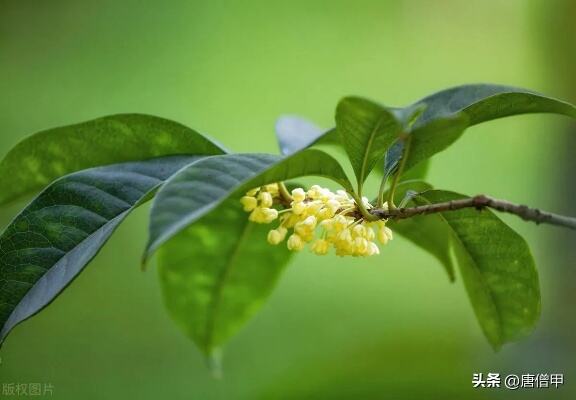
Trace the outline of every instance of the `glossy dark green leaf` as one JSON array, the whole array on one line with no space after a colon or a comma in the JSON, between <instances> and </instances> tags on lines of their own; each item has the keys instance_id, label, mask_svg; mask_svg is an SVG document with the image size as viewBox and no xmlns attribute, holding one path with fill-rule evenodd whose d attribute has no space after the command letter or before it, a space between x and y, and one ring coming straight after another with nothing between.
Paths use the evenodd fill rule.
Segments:
<instances>
[{"instance_id":1,"label":"glossy dark green leaf","mask_svg":"<svg viewBox=\"0 0 576 400\"><path fill-rule=\"evenodd\" d=\"M346 97L339 102L336 111L336 126L340 140L346 150L356 176L359 187L361 186L378 161L382 160L388 149L399 136L402 130L402 124L396 117L394 110L386 108L363 98L353 97Z\"/></svg>"},{"instance_id":2,"label":"glossy dark green leaf","mask_svg":"<svg viewBox=\"0 0 576 400\"><path fill-rule=\"evenodd\" d=\"M308 175L322 176L334 180L346 189L350 189L350 184L343 170L336 160L322 151L307 149L286 158L265 154L233 154L209 157L182 170L168 181L159 192L152 207L150 225L150 235L145 257L148 258L157 248L179 232L218 206L235 192L248 189L268 183L282 181Z\"/></svg>"},{"instance_id":3,"label":"glossy dark green leaf","mask_svg":"<svg viewBox=\"0 0 576 400\"><path fill-rule=\"evenodd\" d=\"M285 245L272 246L266 242L267 232L272 226L250 223L245 212L239 206L239 199L235 197L226 201L214 210L170 239L158 252L158 265L163 294L168 312L177 324L198 346L209 357L241 328L244 323L258 311L270 294L291 256Z\"/></svg>"},{"instance_id":4,"label":"glossy dark green leaf","mask_svg":"<svg viewBox=\"0 0 576 400\"><path fill-rule=\"evenodd\" d=\"M487 84L470 84L451 88L435 93L420 100L410 107L425 105L425 109L420 118L415 122L413 130L417 129L434 120L453 116L463 112L468 118L470 126L483 122L514 115L533 113L553 113L576 117L576 108L571 104L525 89L501 85Z\"/></svg>"},{"instance_id":5,"label":"glossy dark green leaf","mask_svg":"<svg viewBox=\"0 0 576 400\"><path fill-rule=\"evenodd\" d=\"M425 107L422 114L415 122L411 130L412 142L405 169L407 171L420 162L447 148L458 139L468 127L484 122L509 116L534 113L550 113L563 115L576 118L576 108L571 104L524 89L500 85L476 84L456 87L436 93L417 102L408 108L421 106Z\"/></svg>"},{"instance_id":6,"label":"glossy dark green leaf","mask_svg":"<svg viewBox=\"0 0 576 400\"><path fill-rule=\"evenodd\" d=\"M504 343L516 340L532 331L540 315L540 294L538 276L530 250L524 239L489 210L462 209L457 211L449 211L437 214L444 220L451 231L460 272L473 308L484 333L493 347L497 350ZM415 201L420 204L439 203L466 197L449 191L433 190L422 193Z\"/></svg>"},{"instance_id":7,"label":"glossy dark green leaf","mask_svg":"<svg viewBox=\"0 0 576 400\"><path fill-rule=\"evenodd\" d=\"M396 233L405 238L431 255L441 263L451 281L455 280L454 266L451 255L451 231L442 218L438 215L424 215L407 219L397 220L390 220L387 225ZM401 182L397 187L395 200L396 204L400 204L409 191L419 193L432 189L432 186L422 181ZM412 200L405 205L408 207L416 205Z\"/></svg>"},{"instance_id":8,"label":"glossy dark green leaf","mask_svg":"<svg viewBox=\"0 0 576 400\"><path fill-rule=\"evenodd\" d=\"M23 140L12 149L0 163L0 205L32 192L39 190L59 177L84 169L123 162L143 160L167 155L188 154L208 155L225 153L221 147L199 133L176 122L153 116L138 114L119 114L72 125L51 129L37 133Z\"/></svg>"},{"instance_id":9,"label":"glossy dark green leaf","mask_svg":"<svg viewBox=\"0 0 576 400\"><path fill-rule=\"evenodd\" d=\"M326 131L320 128L312 122L306 119L296 116L292 116L286 115L279 118L276 123L275 130L281 152L283 155L287 155L310 146L322 137Z\"/></svg>"},{"instance_id":10,"label":"glossy dark green leaf","mask_svg":"<svg viewBox=\"0 0 576 400\"><path fill-rule=\"evenodd\" d=\"M105 243L117 227L134 208L149 198L163 181L184 166L196 161L199 157L187 156L169 156L145 161L125 163L81 171L64 177L51 184L27 207L13 221L0 236L0 341L2 341L14 326L38 312L52 301L82 270Z\"/></svg>"},{"instance_id":11,"label":"glossy dark green leaf","mask_svg":"<svg viewBox=\"0 0 576 400\"><path fill-rule=\"evenodd\" d=\"M432 121L427 125L418 128L411 133L411 139L410 152L406 155L407 159L404 168L404 173L409 173L410 170L418 164L424 162L434 155L446 149L458 139L459 139L468 126L468 119L466 115L461 115L456 117L444 118Z\"/></svg>"}]
</instances>

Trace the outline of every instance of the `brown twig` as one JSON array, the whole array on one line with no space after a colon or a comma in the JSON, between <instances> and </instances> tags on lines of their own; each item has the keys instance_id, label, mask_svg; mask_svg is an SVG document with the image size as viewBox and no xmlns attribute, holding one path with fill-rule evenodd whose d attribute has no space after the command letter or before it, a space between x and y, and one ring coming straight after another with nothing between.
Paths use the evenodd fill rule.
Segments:
<instances>
[{"instance_id":1,"label":"brown twig","mask_svg":"<svg viewBox=\"0 0 576 400\"><path fill-rule=\"evenodd\" d=\"M520 205L497 199L484 195L478 195L473 197L445 202L406 208L399 208L387 210L381 209L372 209L370 212L382 219L404 219L416 216L463 209L466 208L475 208L479 210L486 208L491 208L501 212L504 212L516 215L525 220L534 222L538 224L543 223L565 227L576 230L576 218L568 217L540 210L536 208L531 208L525 205Z\"/></svg>"}]
</instances>

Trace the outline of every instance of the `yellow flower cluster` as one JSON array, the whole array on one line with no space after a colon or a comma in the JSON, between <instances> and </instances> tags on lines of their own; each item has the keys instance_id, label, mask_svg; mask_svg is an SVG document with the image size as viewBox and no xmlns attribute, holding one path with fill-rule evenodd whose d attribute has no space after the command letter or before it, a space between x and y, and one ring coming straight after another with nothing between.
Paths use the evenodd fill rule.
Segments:
<instances>
[{"instance_id":1,"label":"yellow flower cluster","mask_svg":"<svg viewBox=\"0 0 576 400\"><path fill-rule=\"evenodd\" d=\"M250 190L241 200L244 210L250 213L249 220L258 223L270 223L277 219L281 220L279 226L268 233L268 242L273 245L278 245L287 238L287 248L293 251L301 251L309 242L311 251L318 255L326 255L332 246L338 256L366 256L377 255L380 251L374 240L378 240L383 246L393 239L392 231L385 225L385 221L370 222L363 219L356 203L343 189L333 192L314 184L308 191L298 187L289 194L281 195L278 183ZM373 206L363 197L364 208L369 209ZM273 207L275 204L286 207L280 211ZM288 237L289 229L293 232ZM319 232L319 237L314 236Z\"/></svg>"}]
</instances>

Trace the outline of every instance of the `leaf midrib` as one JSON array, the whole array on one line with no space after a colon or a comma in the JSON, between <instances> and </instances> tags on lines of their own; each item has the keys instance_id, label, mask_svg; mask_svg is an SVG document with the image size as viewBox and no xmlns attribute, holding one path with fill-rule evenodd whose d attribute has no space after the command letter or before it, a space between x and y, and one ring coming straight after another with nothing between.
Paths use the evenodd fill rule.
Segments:
<instances>
[{"instance_id":1,"label":"leaf midrib","mask_svg":"<svg viewBox=\"0 0 576 400\"><path fill-rule=\"evenodd\" d=\"M208 318L206 324L205 345L207 354L212 351L213 333L215 331L217 314L218 314L221 304L222 293L239 256L241 249L242 248L254 226L254 224L246 220L242 234L236 243L236 247L232 251L228 260L218 277L216 284L212 292L212 300L209 306Z\"/></svg>"},{"instance_id":2,"label":"leaf midrib","mask_svg":"<svg viewBox=\"0 0 576 400\"><path fill-rule=\"evenodd\" d=\"M361 175L357 178L359 179L358 184L359 190L362 186L366 175L366 170L367 166L368 156L373 145L373 143L376 133L384 121L384 116L381 112L379 119L375 125L369 137L368 142L366 146L366 151L364 152L362 164L361 169Z\"/></svg>"},{"instance_id":3,"label":"leaf midrib","mask_svg":"<svg viewBox=\"0 0 576 400\"><path fill-rule=\"evenodd\" d=\"M454 238L462 247L465 251L467 257L478 271L480 270L477 263L473 257L472 257L468 248L462 241L450 222L445 218L443 213L439 213L441 219L443 219L449 227L452 233ZM503 341L503 329L502 316L498 309L493 293L489 290L487 290L488 295L493 306L496 314L499 332L499 338L501 342ZM479 276L483 287L488 287L485 281L484 277L480 272ZM498 343L500 345L503 343Z\"/></svg>"}]
</instances>

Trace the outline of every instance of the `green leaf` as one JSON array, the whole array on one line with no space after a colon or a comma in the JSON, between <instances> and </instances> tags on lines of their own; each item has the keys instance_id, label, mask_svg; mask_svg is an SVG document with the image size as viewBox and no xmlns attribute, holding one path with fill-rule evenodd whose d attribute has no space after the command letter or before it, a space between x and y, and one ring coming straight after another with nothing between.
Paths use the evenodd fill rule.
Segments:
<instances>
[{"instance_id":1,"label":"green leaf","mask_svg":"<svg viewBox=\"0 0 576 400\"><path fill-rule=\"evenodd\" d=\"M209 357L242 327L244 323L258 311L273 289L292 254L284 245L272 246L266 242L266 235L272 226L250 223L246 214L238 205L240 200L236 197L227 200L210 213L172 238L159 250L158 257L159 274L166 306L171 316L177 324L198 346Z\"/></svg>"},{"instance_id":2,"label":"green leaf","mask_svg":"<svg viewBox=\"0 0 576 400\"><path fill-rule=\"evenodd\" d=\"M118 226L133 209L149 198L163 181L184 166L196 161L199 157L187 156L169 156L162 158L114 165L86 170L63 177L50 185L27 207L13 221L0 236L0 342L4 340L14 326L35 314L50 303L82 270L97 253Z\"/></svg>"},{"instance_id":3,"label":"green leaf","mask_svg":"<svg viewBox=\"0 0 576 400\"><path fill-rule=\"evenodd\" d=\"M54 180L67 174L88 168L124 162L148 159L167 155L188 154L210 155L224 153L223 149L212 141L191 129L172 121L152 116L139 114L118 114L68 126L51 129L37 133L25 139L13 148L0 163L0 205L5 204L22 196L41 189Z\"/></svg>"},{"instance_id":4,"label":"green leaf","mask_svg":"<svg viewBox=\"0 0 576 400\"><path fill-rule=\"evenodd\" d=\"M414 124L414 130L425 125L434 120L453 116L460 113L465 114L468 118L470 126L483 122L514 115L533 113L553 113L576 117L576 108L571 104L525 89L501 85L487 84L469 84L443 90L420 100L410 107L415 107L424 105L425 109L421 116Z\"/></svg>"},{"instance_id":5,"label":"green leaf","mask_svg":"<svg viewBox=\"0 0 576 400\"><path fill-rule=\"evenodd\" d=\"M159 247L159 266L166 305L172 317L205 354L210 356L228 339L258 310L273 288L290 255L285 246L270 246L266 240L266 232L273 227L269 225L255 225L248 222L248 214L242 210L239 199L249 189L265 184L307 175L323 176L333 179L349 190L350 185L339 164L326 153L316 150L305 150L284 159L264 154L240 154L210 157L182 170L167 182L158 194L151 211L150 236L146 257Z\"/></svg>"},{"instance_id":6,"label":"green leaf","mask_svg":"<svg viewBox=\"0 0 576 400\"><path fill-rule=\"evenodd\" d=\"M468 127L484 122L509 116L533 113L550 113L563 115L576 118L576 108L571 104L524 89L500 85L476 84L456 87L442 91L427 97L407 108L425 107L424 111L411 128L412 143L404 171L408 170L420 162L447 148L459 138Z\"/></svg>"},{"instance_id":7,"label":"green leaf","mask_svg":"<svg viewBox=\"0 0 576 400\"><path fill-rule=\"evenodd\" d=\"M404 168L404 173L408 172L418 164L424 162L434 155L446 149L458 139L459 139L468 126L468 119L466 115L461 115L457 117L445 118L432 121L428 124L417 129L411 133L411 144L409 153L405 155L407 158Z\"/></svg>"},{"instance_id":8,"label":"green leaf","mask_svg":"<svg viewBox=\"0 0 576 400\"><path fill-rule=\"evenodd\" d=\"M538 276L532 255L526 242L522 237L503 222L489 210L462 209L457 211L447 211L439 214L452 232L455 250L461 275L476 315L484 333L493 347L497 350L504 343L516 340L532 331L540 315L540 294ZM459 194L447 191L433 190L421 194L415 201L421 204L438 203L465 198Z\"/></svg>"},{"instance_id":9,"label":"green leaf","mask_svg":"<svg viewBox=\"0 0 576 400\"><path fill-rule=\"evenodd\" d=\"M354 97L346 97L339 102L336 112L336 126L340 139L348 154L360 189L367 176L379 160L383 159L388 149L398 137L402 130L402 124L396 117L393 109L389 109L365 99Z\"/></svg>"},{"instance_id":10,"label":"green leaf","mask_svg":"<svg viewBox=\"0 0 576 400\"><path fill-rule=\"evenodd\" d=\"M438 215L433 214L413 217L408 219L390 220L387 224L394 232L399 234L437 259L444 268L451 282L455 281L454 267L451 255L451 231L442 218ZM432 186L424 182L418 181L403 182L399 184L396 193L395 201L398 205L410 192L419 193L425 192L432 189ZM409 201L406 206L415 206L414 201Z\"/></svg>"},{"instance_id":11,"label":"green leaf","mask_svg":"<svg viewBox=\"0 0 576 400\"><path fill-rule=\"evenodd\" d=\"M320 176L332 179L346 189L350 189L350 184L343 170L336 160L322 151L307 149L286 158L265 154L233 154L209 157L183 169L166 183L159 192L155 200L151 211L150 234L145 259L149 258L156 249L179 232L218 206L235 192L246 190L268 183L282 181L302 176L311 175Z\"/></svg>"},{"instance_id":12,"label":"green leaf","mask_svg":"<svg viewBox=\"0 0 576 400\"><path fill-rule=\"evenodd\" d=\"M297 116L287 116L281 116L277 121L275 127L276 134L281 152L283 155L287 155L310 146L323 136L325 131L317 126L313 122Z\"/></svg>"}]
</instances>

